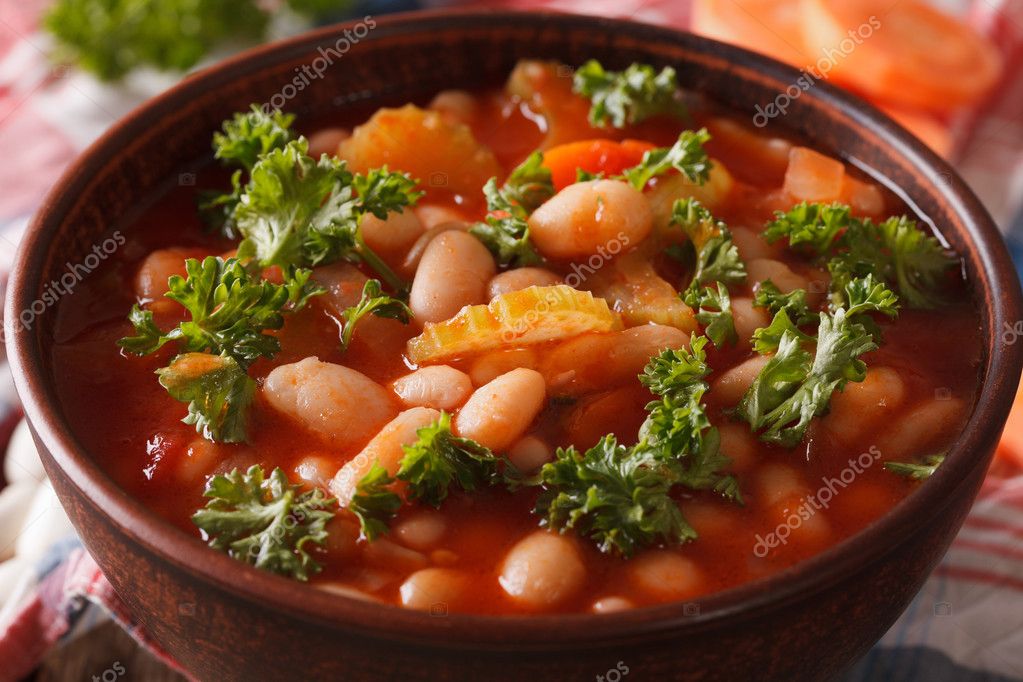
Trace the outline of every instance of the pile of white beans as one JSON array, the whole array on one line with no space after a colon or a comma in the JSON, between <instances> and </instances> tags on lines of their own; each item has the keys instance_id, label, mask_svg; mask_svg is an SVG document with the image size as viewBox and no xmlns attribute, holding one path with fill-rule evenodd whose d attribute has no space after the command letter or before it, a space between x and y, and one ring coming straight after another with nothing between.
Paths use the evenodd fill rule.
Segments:
<instances>
[{"instance_id":1,"label":"pile of white beans","mask_svg":"<svg viewBox=\"0 0 1023 682\"><path fill-rule=\"evenodd\" d=\"M32 571L55 543L75 533L44 471L26 421L22 420L13 433L3 465L7 486L0 491L0 631L23 592L36 580Z\"/></svg>"}]
</instances>

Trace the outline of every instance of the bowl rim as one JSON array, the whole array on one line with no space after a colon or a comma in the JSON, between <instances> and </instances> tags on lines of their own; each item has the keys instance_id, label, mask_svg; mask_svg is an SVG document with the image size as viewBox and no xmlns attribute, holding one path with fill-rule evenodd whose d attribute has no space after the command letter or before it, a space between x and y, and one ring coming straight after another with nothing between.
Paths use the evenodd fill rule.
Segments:
<instances>
[{"instance_id":1,"label":"bowl rim","mask_svg":"<svg viewBox=\"0 0 1023 682\"><path fill-rule=\"evenodd\" d=\"M441 619L422 612L333 594L241 564L170 524L119 487L78 445L56 402L49 402L49 382L41 368L35 333L15 330L6 334L7 353L26 416L44 452L96 511L148 552L200 581L244 601L307 621L346 627L382 639L418 643L444 649L547 650L589 646L612 639L622 641L695 629L711 629L750 618L823 590L891 551L948 503L993 450L1016 390L1023 355L997 342L1002 325L1022 319L1023 306L1015 272L996 226L975 195L947 164L887 116L865 102L824 82L803 95L819 101L831 116L844 115L857 125L870 127L893 152L932 178L953 176L944 192L948 208L961 217L980 269L974 295L992 304L982 319L986 353L983 377L971 418L950 450L951 455L939 471L874 523L828 549L783 571L687 602L676 602L612 614L488 615L450 614ZM142 116L158 116L194 91L210 87L232 77L269 68L293 54L307 52L358 23L353 20L316 29L288 39L255 47L193 74L120 119L71 163L44 199L22 239L11 275L5 308L5 331L34 298L48 242L57 234L76 193L85 186L84 169L113 156ZM378 28L363 41L381 40L455 22L466 28L502 21L558 22L607 34L618 30L637 38L651 36L662 42L684 42L689 50L702 53L710 51L781 82L793 82L802 72L765 56L683 31L638 22L546 11L526 11L445 9L374 16Z\"/></svg>"}]
</instances>

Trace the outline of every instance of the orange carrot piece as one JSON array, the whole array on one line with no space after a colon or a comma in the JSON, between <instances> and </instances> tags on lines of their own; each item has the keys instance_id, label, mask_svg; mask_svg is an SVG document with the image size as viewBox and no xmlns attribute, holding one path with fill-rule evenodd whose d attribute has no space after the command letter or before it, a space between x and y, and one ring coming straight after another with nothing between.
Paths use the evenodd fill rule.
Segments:
<instances>
[{"instance_id":1,"label":"orange carrot piece","mask_svg":"<svg viewBox=\"0 0 1023 682\"><path fill-rule=\"evenodd\" d=\"M639 163L644 153L654 147L651 143L634 140L626 140L619 142L607 139L593 139L559 145L544 152L544 165L551 170L554 187L558 191L576 181L577 168L592 173L604 172L607 176L620 174L623 170Z\"/></svg>"}]
</instances>

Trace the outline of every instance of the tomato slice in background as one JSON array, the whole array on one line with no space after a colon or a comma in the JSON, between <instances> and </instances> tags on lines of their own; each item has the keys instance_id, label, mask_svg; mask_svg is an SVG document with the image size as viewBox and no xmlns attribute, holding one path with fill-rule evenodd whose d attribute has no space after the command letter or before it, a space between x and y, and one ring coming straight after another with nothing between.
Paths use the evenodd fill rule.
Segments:
<instances>
[{"instance_id":1,"label":"tomato slice in background","mask_svg":"<svg viewBox=\"0 0 1023 682\"><path fill-rule=\"evenodd\" d=\"M903 106L937 112L947 112L975 101L986 93L999 79L1002 69L1002 60L996 48L982 36L958 20L918 0L799 0L802 42L815 57L828 59L831 78L853 88L869 97Z\"/></svg>"},{"instance_id":2,"label":"tomato slice in background","mask_svg":"<svg viewBox=\"0 0 1023 682\"><path fill-rule=\"evenodd\" d=\"M813 52L806 49L802 42L798 1L760 0L696 0L693 5L692 24L694 32L760 52L781 61L797 67L805 67L816 59Z\"/></svg>"}]
</instances>

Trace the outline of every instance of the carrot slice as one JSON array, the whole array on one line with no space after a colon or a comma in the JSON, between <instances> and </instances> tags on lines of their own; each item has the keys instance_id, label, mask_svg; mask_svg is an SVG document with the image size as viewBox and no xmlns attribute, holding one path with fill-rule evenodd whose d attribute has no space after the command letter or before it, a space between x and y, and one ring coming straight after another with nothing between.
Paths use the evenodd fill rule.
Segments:
<instances>
[{"instance_id":1,"label":"carrot slice","mask_svg":"<svg viewBox=\"0 0 1023 682\"><path fill-rule=\"evenodd\" d=\"M692 26L694 32L719 40L735 44L753 50L798 67L806 66L814 59L813 52L807 50L802 43L798 2L788 2L776 0L696 0L693 5Z\"/></svg>"},{"instance_id":2,"label":"carrot slice","mask_svg":"<svg viewBox=\"0 0 1023 682\"><path fill-rule=\"evenodd\" d=\"M802 42L815 56L819 68L826 60L830 77L849 85L870 97L906 106L941 112L949 111L979 99L998 79L1002 69L1002 58L990 42L957 20L918 0L801 0L800 9Z\"/></svg>"},{"instance_id":3,"label":"carrot slice","mask_svg":"<svg viewBox=\"0 0 1023 682\"><path fill-rule=\"evenodd\" d=\"M649 143L635 140L626 140L619 142L608 139L593 139L559 145L544 152L544 166L551 170L554 187L558 191L575 182L577 169L581 169L590 173L604 172L607 176L620 174L624 169L634 166L640 162L645 152L655 146Z\"/></svg>"}]
</instances>

